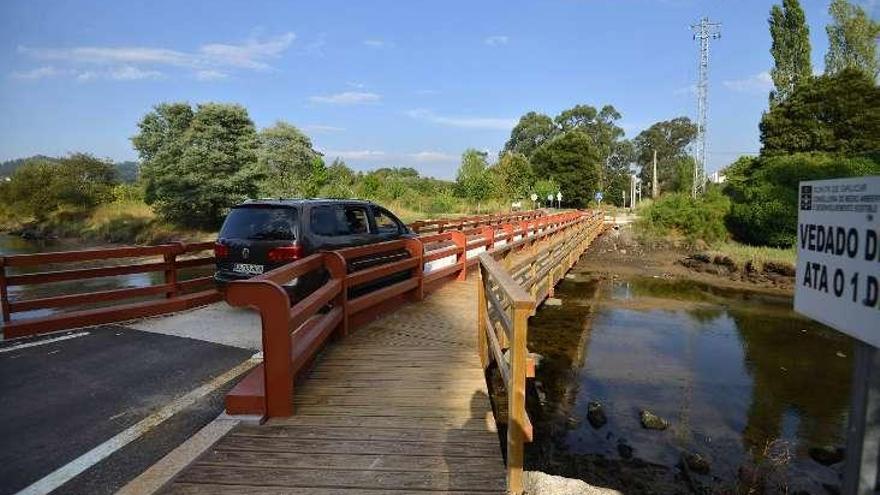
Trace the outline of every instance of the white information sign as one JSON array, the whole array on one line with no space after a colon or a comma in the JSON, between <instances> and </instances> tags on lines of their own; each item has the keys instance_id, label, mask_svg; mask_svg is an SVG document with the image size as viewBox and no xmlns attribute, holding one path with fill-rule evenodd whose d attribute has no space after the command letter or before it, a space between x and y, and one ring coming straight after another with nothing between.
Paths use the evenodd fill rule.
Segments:
<instances>
[{"instance_id":1,"label":"white information sign","mask_svg":"<svg viewBox=\"0 0 880 495\"><path fill-rule=\"evenodd\" d=\"M796 311L875 347L880 347L880 210L880 176L800 182L799 201L795 303Z\"/></svg>"}]
</instances>

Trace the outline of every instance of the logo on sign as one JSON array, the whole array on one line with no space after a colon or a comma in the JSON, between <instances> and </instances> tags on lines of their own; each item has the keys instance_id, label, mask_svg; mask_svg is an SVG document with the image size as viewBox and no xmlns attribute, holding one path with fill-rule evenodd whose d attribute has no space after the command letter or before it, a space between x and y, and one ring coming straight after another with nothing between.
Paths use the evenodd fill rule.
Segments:
<instances>
[{"instance_id":1,"label":"logo on sign","mask_svg":"<svg viewBox=\"0 0 880 495\"><path fill-rule=\"evenodd\" d=\"M812 210L812 185L801 185L800 202L800 210Z\"/></svg>"},{"instance_id":2,"label":"logo on sign","mask_svg":"<svg viewBox=\"0 0 880 495\"><path fill-rule=\"evenodd\" d=\"M243 248L241 254L243 259L248 259L249 257L249 252L250 254L249 248Z\"/></svg>"}]
</instances>

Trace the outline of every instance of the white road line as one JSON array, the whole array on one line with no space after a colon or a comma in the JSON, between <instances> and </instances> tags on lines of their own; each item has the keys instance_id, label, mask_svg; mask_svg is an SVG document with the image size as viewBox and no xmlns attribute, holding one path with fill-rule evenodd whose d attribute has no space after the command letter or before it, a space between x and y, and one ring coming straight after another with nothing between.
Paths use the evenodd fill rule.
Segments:
<instances>
[{"instance_id":1,"label":"white road line","mask_svg":"<svg viewBox=\"0 0 880 495\"><path fill-rule=\"evenodd\" d=\"M90 335L90 332L80 332L82 333L71 334L39 341L17 345L15 345L8 347L0 348L0 353L16 351L21 349L39 346L89 335Z\"/></svg>"},{"instance_id":2,"label":"white road line","mask_svg":"<svg viewBox=\"0 0 880 495\"><path fill-rule=\"evenodd\" d=\"M226 383L257 365L259 360L251 358L199 387L180 397L144 419L58 469L19 492L18 495L38 495L48 494L133 441L137 439L177 413L191 405L201 398L211 393L221 387Z\"/></svg>"}]
</instances>

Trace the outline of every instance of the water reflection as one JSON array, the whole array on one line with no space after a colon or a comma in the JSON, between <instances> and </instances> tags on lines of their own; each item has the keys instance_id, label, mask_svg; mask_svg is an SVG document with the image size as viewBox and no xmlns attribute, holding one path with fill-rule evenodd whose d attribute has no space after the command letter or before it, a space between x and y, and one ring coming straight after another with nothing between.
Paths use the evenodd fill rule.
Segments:
<instances>
[{"instance_id":1,"label":"water reflection","mask_svg":"<svg viewBox=\"0 0 880 495\"><path fill-rule=\"evenodd\" d=\"M625 490L627 494L673 491L683 483L678 467L683 454L697 452L710 462L711 474L696 480L718 492L742 490L743 472L764 461L762 453L768 444L791 451L791 461L775 469L774 475L789 488L823 494L822 484L837 486L840 465L826 467L809 458L808 448L843 445L849 399L852 339L793 314L790 299L707 287L688 282L672 282L660 279L597 280L580 273L578 279L565 281L558 290L564 306L543 308L530 322L529 349L545 356L536 376L545 405L532 410L538 440L529 448L529 464ZM654 431L641 428L638 411L647 409L670 421L668 431ZM597 430L585 419L589 401L601 401L609 422ZM636 459L623 462L631 447Z\"/></svg>"}]
</instances>

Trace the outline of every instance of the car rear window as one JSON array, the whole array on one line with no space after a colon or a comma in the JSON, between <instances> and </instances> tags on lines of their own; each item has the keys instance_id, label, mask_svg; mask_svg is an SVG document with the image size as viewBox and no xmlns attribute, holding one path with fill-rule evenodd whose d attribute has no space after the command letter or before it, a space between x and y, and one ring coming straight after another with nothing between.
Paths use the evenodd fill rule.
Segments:
<instances>
[{"instance_id":1,"label":"car rear window","mask_svg":"<svg viewBox=\"0 0 880 495\"><path fill-rule=\"evenodd\" d=\"M297 210L293 208L281 207L240 207L232 209L223 225L219 237L226 238L257 240L278 240L291 241L296 239Z\"/></svg>"}]
</instances>

